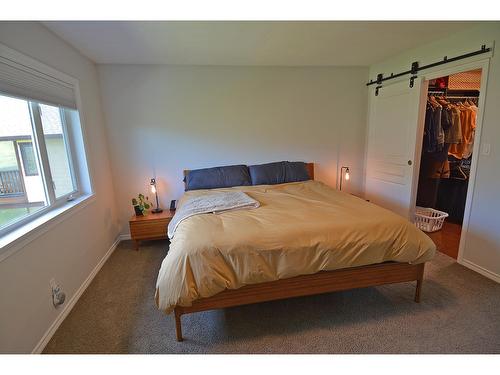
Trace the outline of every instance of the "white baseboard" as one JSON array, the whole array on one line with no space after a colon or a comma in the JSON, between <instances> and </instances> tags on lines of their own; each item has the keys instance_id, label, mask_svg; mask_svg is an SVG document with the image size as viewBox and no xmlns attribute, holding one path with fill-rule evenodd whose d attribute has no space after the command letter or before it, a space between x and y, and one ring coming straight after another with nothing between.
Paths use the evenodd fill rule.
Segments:
<instances>
[{"instance_id":1,"label":"white baseboard","mask_svg":"<svg viewBox=\"0 0 500 375\"><path fill-rule=\"evenodd\" d=\"M109 249L92 271L76 292L64 307L56 319L52 324L32 351L32 354L37 354L41 353L50 340L61 324L70 312L86 289L107 260L114 251L118 245L123 239L121 235L119 235Z\"/></svg>"},{"instance_id":2,"label":"white baseboard","mask_svg":"<svg viewBox=\"0 0 500 375\"><path fill-rule=\"evenodd\" d=\"M129 232L128 234L122 234L118 236L120 237L117 237L121 240L119 241L130 240L131 240L131 236Z\"/></svg>"},{"instance_id":3,"label":"white baseboard","mask_svg":"<svg viewBox=\"0 0 500 375\"><path fill-rule=\"evenodd\" d=\"M484 276L498 283L500 283L500 275L494 273L476 264L465 259L460 259L459 263L468 268L479 273Z\"/></svg>"}]
</instances>

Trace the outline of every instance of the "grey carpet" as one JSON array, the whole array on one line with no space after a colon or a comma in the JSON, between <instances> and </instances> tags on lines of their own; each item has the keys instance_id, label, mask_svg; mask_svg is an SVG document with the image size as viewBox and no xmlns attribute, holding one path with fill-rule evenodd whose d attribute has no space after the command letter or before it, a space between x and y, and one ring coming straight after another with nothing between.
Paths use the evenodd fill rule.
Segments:
<instances>
[{"instance_id":1,"label":"grey carpet","mask_svg":"<svg viewBox=\"0 0 500 375\"><path fill-rule=\"evenodd\" d=\"M173 317L157 311L154 301L154 290L157 273L169 243L161 241L145 243L139 252L133 251L131 241L122 242L98 274L45 348L45 353L500 353L500 285L456 263L441 253L427 266L421 304L413 303L414 283L406 283L278 301L186 315L182 317L185 342L176 343Z\"/></svg>"}]
</instances>

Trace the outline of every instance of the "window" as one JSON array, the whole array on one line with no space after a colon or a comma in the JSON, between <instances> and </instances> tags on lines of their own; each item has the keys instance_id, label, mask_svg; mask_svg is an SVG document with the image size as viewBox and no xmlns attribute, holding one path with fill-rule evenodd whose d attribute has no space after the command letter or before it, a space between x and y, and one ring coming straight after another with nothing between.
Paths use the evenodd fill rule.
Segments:
<instances>
[{"instance_id":1,"label":"window","mask_svg":"<svg viewBox=\"0 0 500 375\"><path fill-rule=\"evenodd\" d=\"M30 141L18 141L17 143L20 151L20 155L24 168L24 172L26 176L34 176L38 175L38 170L32 142Z\"/></svg>"},{"instance_id":2,"label":"window","mask_svg":"<svg viewBox=\"0 0 500 375\"><path fill-rule=\"evenodd\" d=\"M15 222L36 212L48 205L42 179L38 172L38 163L33 151L33 133L28 102L24 100L0 95L0 230ZM31 145L31 153L28 146Z\"/></svg>"},{"instance_id":3,"label":"window","mask_svg":"<svg viewBox=\"0 0 500 375\"><path fill-rule=\"evenodd\" d=\"M62 207L81 195L90 195L92 191L88 171L79 114L76 103L78 83L74 78L68 76L0 44L0 243L6 234L39 217L46 212ZM15 234L4 239L17 238ZM63 211L54 211L56 214Z\"/></svg>"},{"instance_id":4,"label":"window","mask_svg":"<svg viewBox=\"0 0 500 375\"><path fill-rule=\"evenodd\" d=\"M62 117L65 110L52 106L41 104L38 105L46 148L55 197L59 198L72 193L76 190L70 155L70 151Z\"/></svg>"},{"instance_id":5,"label":"window","mask_svg":"<svg viewBox=\"0 0 500 375\"><path fill-rule=\"evenodd\" d=\"M43 209L63 203L78 193L78 188L72 161L72 152L65 121L66 117L70 118L72 110L56 106L43 104L33 101L15 98L0 94L0 230L4 229Z\"/></svg>"}]
</instances>

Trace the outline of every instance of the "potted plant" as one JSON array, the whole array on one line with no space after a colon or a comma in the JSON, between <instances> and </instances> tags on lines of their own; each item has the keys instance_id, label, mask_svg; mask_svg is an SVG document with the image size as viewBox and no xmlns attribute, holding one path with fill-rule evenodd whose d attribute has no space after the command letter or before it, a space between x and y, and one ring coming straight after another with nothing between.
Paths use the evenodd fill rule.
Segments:
<instances>
[{"instance_id":1,"label":"potted plant","mask_svg":"<svg viewBox=\"0 0 500 375\"><path fill-rule=\"evenodd\" d=\"M132 200L132 204L134 208L136 216L143 216L145 213L151 206L149 202L148 197L146 197L142 194L138 194L138 198L133 198Z\"/></svg>"}]
</instances>

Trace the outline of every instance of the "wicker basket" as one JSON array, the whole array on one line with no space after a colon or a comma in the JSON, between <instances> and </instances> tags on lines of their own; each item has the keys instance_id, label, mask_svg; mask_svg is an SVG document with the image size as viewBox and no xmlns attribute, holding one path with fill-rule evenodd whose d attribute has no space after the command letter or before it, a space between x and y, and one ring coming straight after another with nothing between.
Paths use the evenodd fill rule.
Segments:
<instances>
[{"instance_id":1,"label":"wicker basket","mask_svg":"<svg viewBox=\"0 0 500 375\"><path fill-rule=\"evenodd\" d=\"M425 232L435 232L441 229L445 220L445 218L449 216L448 213L430 208L426 208L417 206L415 214L415 225L420 229Z\"/></svg>"}]
</instances>

